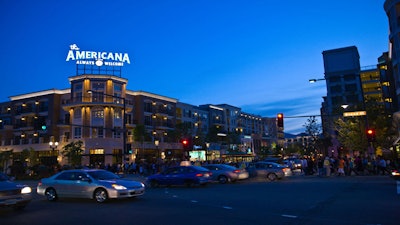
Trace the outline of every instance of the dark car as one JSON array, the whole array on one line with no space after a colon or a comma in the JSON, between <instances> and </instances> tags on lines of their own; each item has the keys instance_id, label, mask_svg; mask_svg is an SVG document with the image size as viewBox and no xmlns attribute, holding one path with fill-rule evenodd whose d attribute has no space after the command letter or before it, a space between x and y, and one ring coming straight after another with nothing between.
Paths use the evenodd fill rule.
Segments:
<instances>
[{"instance_id":1,"label":"dark car","mask_svg":"<svg viewBox=\"0 0 400 225\"><path fill-rule=\"evenodd\" d=\"M400 170L398 169L393 169L391 172L390 177L396 180L400 181Z\"/></svg>"},{"instance_id":2,"label":"dark car","mask_svg":"<svg viewBox=\"0 0 400 225\"><path fill-rule=\"evenodd\" d=\"M238 180L241 180L249 178L249 174L246 170L242 170L237 168L236 167L224 164L209 164L207 165L203 165L204 168L209 169L212 173L212 179L219 182L219 183L224 184L228 182L234 182Z\"/></svg>"},{"instance_id":3,"label":"dark car","mask_svg":"<svg viewBox=\"0 0 400 225\"><path fill-rule=\"evenodd\" d=\"M175 185L185 185L189 187L195 185L205 185L211 182L211 177L212 173L207 169L202 167L196 166L178 166L169 168L160 173L152 175L147 178L147 183L152 187L157 187L161 185L168 185L166 186Z\"/></svg>"},{"instance_id":4,"label":"dark car","mask_svg":"<svg viewBox=\"0 0 400 225\"><path fill-rule=\"evenodd\" d=\"M145 185L141 182L125 179L124 179L109 171L98 169L77 169L73 170L68 170L62 171L48 178L43 178L39 183L37 187L37 193L46 196L47 200L54 201L61 197L84 198L95 199L97 202L102 203L109 199L128 198L140 196L145 193Z\"/></svg>"},{"instance_id":5,"label":"dark car","mask_svg":"<svg viewBox=\"0 0 400 225\"><path fill-rule=\"evenodd\" d=\"M0 206L3 207L12 207L15 209L22 209L26 207L26 206L31 200L32 199L31 192L32 191L30 187L26 185L19 184L12 181L8 176L3 173L0 172Z\"/></svg>"}]
</instances>

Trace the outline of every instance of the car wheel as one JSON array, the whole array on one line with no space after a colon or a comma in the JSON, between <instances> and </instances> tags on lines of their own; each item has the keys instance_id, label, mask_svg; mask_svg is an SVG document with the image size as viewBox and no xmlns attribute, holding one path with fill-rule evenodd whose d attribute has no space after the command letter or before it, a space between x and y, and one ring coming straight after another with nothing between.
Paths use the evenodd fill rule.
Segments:
<instances>
[{"instance_id":1,"label":"car wheel","mask_svg":"<svg viewBox=\"0 0 400 225\"><path fill-rule=\"evenodd\" d=\"M189 187L187 188L194 186L194 182L191 180L186 180L184 183L186 187Z\"/></svg>"},{"instance_id":2,"label":"car wheel","mask_svg":"<svg viewBox=\"0 0 400 225\"><path fill-rule=\"evenodd\" d=\"M229 181L228 177L224 176L226 175L222 175L218 177L218 180L220 184L224 184L228 182Z\"/></svg>"},{"instance_id":3,"label":"car wheel","mask_svg":"<svg viewBox=\"0 0 400 225\"><path fill-rule=\"evenodd\" d=\"M57 194L55 189L51 188L50 188L45 191L45 195L48 201L53 201L57 200Z\"/></svg>"},{"instance_id":4,"label":"car wheel","mask_svg":"<svg viewBox=\"0 0 400 225\"><path fill-rule=\"evenodd\" d=\"M275 181L277 179L277 175L273 173L269 173L267 176L268 180L273 181Z\"/></svg>"},{"instance_id":5,"label":"car wheel","mask_svg":"<svg viewBox=\"0 0 400 225\"><path fill-rule=\"evenodd\" d=\"M151 180L150 182L150 186L151 188L155 188L159 187L159 185L158 181L155 180Z\"/></svg>"},{"instance_id":6,"label":"car wheel","mask_svg":"<svg viewBox=\"0 0 400 225\"><path fill-rule=\"evenodd\" d=\"M97 201L95 202L101 203L106 202L108 199L108 195L106 190L102 188L99 188L95 190L94 195L94 199Z\"/></svg>"}]
</instances>

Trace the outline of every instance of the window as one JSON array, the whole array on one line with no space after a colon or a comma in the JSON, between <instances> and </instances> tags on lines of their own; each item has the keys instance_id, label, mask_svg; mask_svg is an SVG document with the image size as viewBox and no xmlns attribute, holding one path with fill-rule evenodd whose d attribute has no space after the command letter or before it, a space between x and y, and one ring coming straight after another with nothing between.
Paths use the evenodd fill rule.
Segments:
<instances>
[{"instance_id":1,"label":"window","mask_svg":"<svg viewBox=\"0 0 400 225\"><path fill-rule=\"evenodd\" d=\"M75 127L74 130L74 137L75 139L83 137L82 136L82 131L81 127Z\"/></svg>"},{"instance_id":2,"label":"window","mask_svg":"<svg viewBox=\"0 0 400 225\"><path fill-rule=\"evenodd\" d=\"M104 126L104 112L103 108L94 108L92 109L92 113L91 122L92 126Z\"/></svg>"},{"instance_id":3,"label":"window","mask_svg":"<svg viewBox=\"0 0 400 225\"><path fill-rule=\"evenodd\" d=\"M345 90L346 92L357 91L357 85L355 84L348 84L346 85L345 86Z\"/></svg>"},{"instance_id":4,"label":"window","mask_svg":"<svg viewBox=\"0 0 400 225\"><path fill-rule=\"evenodd\" d=\"M103 82L93 82L92 85L92 90L98 91L103 90L104 90L105 86L105 83Z\"/></svg>"},{"instance_id":5,"label":"window","mask_svg":"<svg viewBox=\"0 0 400 225\"><path fill-rule=\"evenodd\" d=\"M75 108L74 111L74 119L77 119L82 118L82 113L81 108Z\"/></svg>"},{"instance_id":6,"label":"window","mask_svg":"<svg viewBox=\"0 0 400 225\"><path fill-rule=\"evenodd\" d=\"M356 79L356 78L355 74L347 74L349 75L345 75L344 78L345 81L352 81Z\"/></svg>"},{"instance_id":7,"label":"window","mask_svg":"<svg viewBox=\"0 0 400 225\"><path fill-rule=\"evenodd\" d=\"M115 109L114 112L114 119L122 119L122 110L120 109Z\"/></svg>"},{"instance_id":8,"label":"window","mask_svg":"<svg viewBox=\"0 0 400 225\"><path fill-rule=\"evenodd\" d=\"M73 180L74 178L74 173L72 172L63 172L65 173L61 173L58 177L57 175L56 180Z\"/></svg>"},{"instance_id":9,"label":"window","mask_svg":"<svg viewBox=\"0 0 400 225\"><path fill-rule=\"evenodd\" d=\"M342 87L340 85L337 85L333 86L330 88L332 93L334 94L337 93L341 93L342 91Z\"/></svg>"}]
</instances>

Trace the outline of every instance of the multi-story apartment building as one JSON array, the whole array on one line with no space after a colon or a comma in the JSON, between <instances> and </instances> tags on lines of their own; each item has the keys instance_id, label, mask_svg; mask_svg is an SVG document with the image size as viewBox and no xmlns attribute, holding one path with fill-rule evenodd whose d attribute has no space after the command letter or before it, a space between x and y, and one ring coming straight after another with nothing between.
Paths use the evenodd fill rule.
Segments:
<instances>
[{"instance_id":1,"label":"multi-story apartment building","mask_svg":"<svg viewBox=\"0 0 400 225\"><path fill-rule=\"evenodd\" d=\"M220 159L229 153L228 149L237 149L253 157L261 147L265 132L262 117L242 112L240 108L226 104L216 105L211 104L196 106L180 102L176 99L142 91L132 91L127 89L128 80L119 76L104 74L79 74L69 78L70 88L63 90L47 90L10 97L10 101L0 103L0 151L6 151L13 150L14 155L18 155L26 149L34 150L43 164L51 165L57 163L68 164L67 159L62 154L63 147L72 142L83 141L82 165L95 165L118 164L127 161L143 160L154 161L161 159L172 160L180 160L190 155L184 150L179 138L190 137L194 147L193 151L203 152L199 160ZM241 142L231 145L228 139L230 134L237 134ZM177 138L177 127L183 125L189 129ZM216 139L210 141L210 131L215 131Z\"/></svg>"}]
</instances>

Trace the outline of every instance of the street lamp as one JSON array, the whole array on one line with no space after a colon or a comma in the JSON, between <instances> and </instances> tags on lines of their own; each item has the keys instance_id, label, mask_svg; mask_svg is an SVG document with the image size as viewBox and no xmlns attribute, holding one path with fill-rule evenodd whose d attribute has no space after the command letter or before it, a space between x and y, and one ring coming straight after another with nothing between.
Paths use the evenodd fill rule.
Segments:
<instances>
[{"instance_id":1,"label":"street lamp","mask_svg":"<svg viewBox=\"0 0 400 225\"><path fill-rule=\"evenodd\" d=\"M56 150L59 144L60 143L56 142L50 141L49 144L49 146L52 150L52 155L51 153L52 157L51 158L54 156L56 156L55 152L55 148ZM56 160L57 162L57 157Z\"/></svg>"},{"instance_id":2,"label":"street lamp","mask_svg":"<svg viewBox=\"0 0 400 225\"><path fill-rule=\"evenodd\" d=\"M325 78L319 78L317 79L309 79L309 83L316 83L314 82L325 80Z\"/></svg>"},{"instance_id":3,"label":"street lamp","mask_svg":"<svg viewBox=\"0 0 400 225\"><path fill-rule=\"evenodd\" d=\"M58 148L56 147L60 144L57 142L51 142L53 141L49 142L49 147L53 150L51 151L56 151L54 150Z\"/></svg>"},{"instance_id":4,"label":"street lamp","mask_svg":"<svg viewBox=\"0 0 400 225\"><path fill-rule=\"evenodd\" d=\"M155 140L154 143L156 147L157 153L157 158L160 157L161 159L160 155L159 150L158 146L159 148L159 140Z\"/></svg>"},{"instance_id":5,"label":"street lamp","mask_svg":"<svg viewBox=\"0 0 400 225\"><path fill-rule=\"evenodd\" d=\"M208 161L208 153L210 145L210 143L208 142L206 142L206 161Z\"/></svg>"},{"instance_id":6,"label":"street lamp","mask_svg":"<svg viewBox=\"0 0 400 225\"><path fill-rule=\"evenodd\" d=\"M88 90L87 93L90 94L94 93L98 94L102 94L102 95L111 97L119 99L123 101L123 122L122 126L123 134L123 140L122 157L122 162L121 162L122 164L125 158L125 155L127 151L126 140L127 139L126 132L126 99L123 97L118 96L114 95L110 95L102 92L97 92L92 90Z\"/></svg>"}]
</instances>

